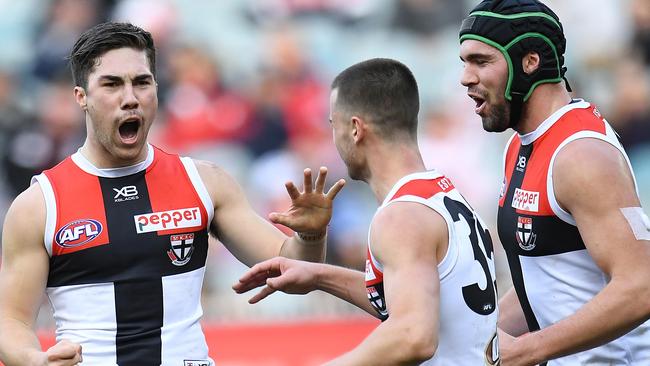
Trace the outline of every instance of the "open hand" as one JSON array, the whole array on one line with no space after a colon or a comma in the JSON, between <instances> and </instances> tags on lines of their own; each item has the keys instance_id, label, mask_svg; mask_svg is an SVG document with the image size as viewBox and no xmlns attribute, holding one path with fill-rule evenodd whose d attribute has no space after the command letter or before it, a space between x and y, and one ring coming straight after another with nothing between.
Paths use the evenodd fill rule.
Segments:
<instances>
[{"instance_id":1,"label":"open hand","mask_svg":"<svg viewBox=\"0 0 650 366\"><path fill-rule=\"evenodd\" d=\"M252 304L256 303L278 290L290 294L306 294L316 289L318 264L289 259L284 257L276 257L257 264L249 269L232 288L236 292L240 294L261 286L265 286L263 289L247 301Z\"/></svg>"},{"instance_id":2,"label":"open hand","mask_svg":"<svg viewBox=\"0 0 650 366\"><path fill-rule=\"evenodd\" d=\"M287 182L285 186L292 202L290 208L283 213L274 212L269 214L269 219L274 223L284 225L297 232L323 232L331 219L333 200L345 184L345 180L340 179L331 187L327 193L323 193L327 174L327 167L321 167L314 186L312 180L312 174L311 169L304 169L304 191L300 192L292 182Z\"/></svg>"}]
</instances>

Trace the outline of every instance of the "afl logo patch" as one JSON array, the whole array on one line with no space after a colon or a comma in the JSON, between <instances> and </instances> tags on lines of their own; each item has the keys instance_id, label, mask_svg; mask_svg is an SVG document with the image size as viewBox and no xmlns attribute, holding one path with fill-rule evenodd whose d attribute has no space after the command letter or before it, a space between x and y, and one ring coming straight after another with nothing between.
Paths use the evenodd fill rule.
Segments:
<instances>
[{"instance_id":1,"label":"afl logo patch","mask_svg":"<svg viewBox=\"0 0 650 366\"><path fill-rule=\"evenodd\" d=\"M81 246L91 241L100 235L103 229L102 225L99 221L92 219L81 219L69 223L59 229L55 236L55 240L58 245L68 248L72 248Z\"/></svg>"}]
</instances>

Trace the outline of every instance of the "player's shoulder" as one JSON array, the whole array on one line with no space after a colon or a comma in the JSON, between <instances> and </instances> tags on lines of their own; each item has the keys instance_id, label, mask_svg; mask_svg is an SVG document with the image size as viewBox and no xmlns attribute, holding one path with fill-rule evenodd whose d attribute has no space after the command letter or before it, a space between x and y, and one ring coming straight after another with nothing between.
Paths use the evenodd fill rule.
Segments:
<instances>
[{"instance_id":1,"label":"player's shoulder","mask_svg":"<svg viewBox=\"0 0 650 366\"><path fill-rule=\"evenodd\" d=\"M45 199L39 183L37 181L17 196L8 209L5 220L5 227L12 227L20 231L29 230L44 230L46 211Z\"/></svg>"},{"instance_id":2,"label":"player's shoulder","mask_svg":"<svg viewBox=\"0 0 650 366\"><path fill-rule=\"evenodd\" d=\"M585 173L607 175L617 172L612 170L628 169L627 161L619 148L607 141L595 138L579 138L568 143L559 150L555 159L554 166L554 174L558 173L569 176L583 177Z\"/></svg>"},{"instance_id":3,"label":"player's shoulder","mask_svg":"<svg viewBox=\"0 0 650 366\"><path fill-rule=\"evenodd\" d=\"M582 138L570 142L559 151L553 166L553 182L556 196L560 202L566 203L575 202L587 202L595 199L602 200L616 190L619 197L623 191L634 196L635 189L632 173L625 157L619 149L610 143L599 139L589 138Z\"/></svg>"},{"instance_id":4,"label":"player's shoulder","mask_svg":"<svg viewBox=\"0 0 650 366\"><path fill-rule=\"evenodd\" d=\"M213 183L226 180L227 181L232 179L230 175L222 168L216 164L207 160L191 159L196 167L198 172L202 179L206 184Z\"/></svg>"},{"instance_id":5,"label":"player's shoulder","mask_svg":"<svg viewBox=\"0 0 650 366\"><path fill-rule=\"evenodd\" d=\"M390 226L404 225L421 221L428 221L432 220L443 219L437 212L426 205L418 201L402 200L394 200L389 202L378 211L373 220L373 223L379 223Z\"/></svg>"},{"instance_id":6,"label":"player's shoulder","mask_svg":"<svg viewBox=\"0 0 650 366\"><path fill-rule=\"evenodd\" d=\"M11 207L17 210L23 210L32 211L36 210L40 208L45 209L45 200L43 194L43 190L38 182L35 182L17 196L12 203Z\"/></svg>"},{"instance_id":7,"label":"player's shoulder","mask_svg":"<svg viewBox=\"0 0 650 366\"><path fill-rule=\"evenodd\" d=\"M371 229L370 240L373 245L373 249L377 246L394 246L405 241L416 243L441 243L447 239L447 225L445 220L442 215L435 210L419 202L405 201L394 201L380 209L373 219Z\"/></svg>"},{"instance_id":8,"label":"player's shoulder","mask_svg":"<svg viewBox=\"0 0 650 366\"><path fill-rule=\"evenodd\" d=\"M196 167L200 177L213 200L222 201L222 200L240 196L242 193L242 188L232 176L225 170L223 168L212 162L204 160L192 159Z\"/></svg>"}]
</instances>

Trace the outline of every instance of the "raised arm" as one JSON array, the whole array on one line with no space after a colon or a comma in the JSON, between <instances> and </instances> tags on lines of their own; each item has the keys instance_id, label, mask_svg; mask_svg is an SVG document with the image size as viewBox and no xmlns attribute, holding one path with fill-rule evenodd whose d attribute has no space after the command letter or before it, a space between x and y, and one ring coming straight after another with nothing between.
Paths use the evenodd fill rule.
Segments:
<instances>
[{"instance_id":1,"label":"raised arm","mask_svg":"<svg viewBox=\"0 0 650 366\"><path fill-rule=\"evenodd\" d=\"M625 159L616 148L605 142L593 139L580 139L570 143L561 150L555 161L553 183L556 196L560 205L574 217L586 247L595 262L611 280L597 295L574 314L547 328L513 339L500 338L503 364L529 365L596 347L620 337L650 318L650 242L636 237L621 209L640 206L633 182L632 176ZM635 220L643 222L640 214Z\"/></svg>"},{"instance_id":2,"label":"raised arm","mask_svg":"<svg viewBox=\"0 0 650 366\"><path fill-rule=\"evenodd\" d=\"M238 183L226 173L212 163L197 161L196 165L200 175L213 201L215 212L211 226L211 230L240 261L249 266L278 255L311 261L324 261L327 226L331 217L333 200L344 184L343 180L337 181L326 194L324 189L327 172L326 168L321 168L314 187L310 170L306 169L304 175L303 191L301 193L290 181L285 185L293 205L284 213L273 213L268 216L271 221L284 225L295 231L296 235L288 237L266 220L259 216L252 208Z\"/></svg>"},{"instance_id":3,"label":"raised arm","mask_svg":"<svg viewBox=\"0 0 650 366\"><path fill-rule=\"evenodd\" d=\"M81 346L63 340L46 352L42 352L40 344L34 332L35 321L42 301L47 280L49 264L49 258L44 246L45 204L39 185L35 184L16 198L7 213L3 229L2 244L2 264L0 268L0 336L0 358L7 366L16 365L74 365L81 361Z\"/></svg>"}]
</instances>

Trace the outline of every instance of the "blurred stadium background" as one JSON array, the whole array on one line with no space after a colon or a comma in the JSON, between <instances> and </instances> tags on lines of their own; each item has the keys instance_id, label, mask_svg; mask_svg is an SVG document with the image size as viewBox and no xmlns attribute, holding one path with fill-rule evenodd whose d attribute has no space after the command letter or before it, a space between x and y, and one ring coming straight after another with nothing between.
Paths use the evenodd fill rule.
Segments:
<instances>
[{"instance_id":1,"label":"blurred stadium background","mask_svg":"<svg viewBox=\"0 0 650 366\"><path fill-rule=\"evenodd\" d=\"M331 180L348 176L333 147L328 122L328 84L339 71L355 62L374 57L391 57L403 62L413 69L421 90L420 142L426 163L449 176L493 228L495 221L495 206L501 179L501 151L510 133L490 134L483 132L470 100L458 80L463 66L458 57L457 31L462 17L479 1L469 0L207 0L0 0L0 219L15 196L28 186L30 177L55 164L82 145L85 132L82 113L74 102L70 75L65 59L78 35L93 24L108 20L130 21L152 32L157 43L160 110L149 141L170 151L216 162L232 174L245 188L251 201L261 215L288 207L284 181L300 179L303 167L329 166ZM221 365L313 365L353 347L378 323L355 308L319 292L304 297L275 294L258 306L247 305L248 296L235 295L230 288L245 269L216 240L211 247L203 299L205 329L210 341L212 357ZM644 206L650 205L650 0L547 0L548 5L560 15L568 42L567 75L576 95L596 104L620 135L635 169ZM367 226L377 205L365 185L351 181L337 199L329 237L328 262L363 270ZM44 345L52 343L53 322L45 299L38 322ZM501 294L510 286L502 250L496 249Z\"/></svg>"}]
</instances>

